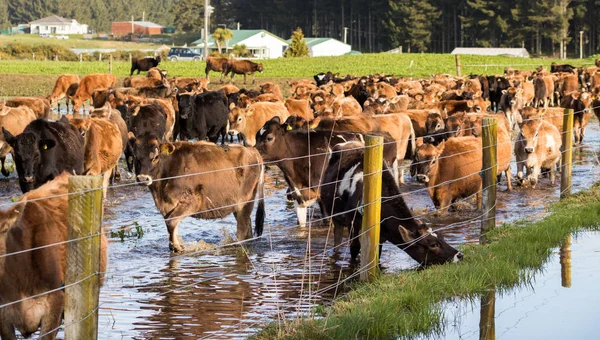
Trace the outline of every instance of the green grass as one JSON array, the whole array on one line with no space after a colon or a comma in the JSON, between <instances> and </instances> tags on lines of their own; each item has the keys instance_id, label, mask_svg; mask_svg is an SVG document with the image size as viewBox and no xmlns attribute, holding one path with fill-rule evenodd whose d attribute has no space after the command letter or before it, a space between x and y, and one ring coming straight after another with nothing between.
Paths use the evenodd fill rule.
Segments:
<instances>
[{"instance_id":1,"label":"green grass","mask_svg":"<svg viewBox=\"0 0 600 340\"><path fill-rule=\"evenodd\" d=\"M491 245L469 245L464 248L465 259L462 263L437 266L418 272L407 272L383 276L371 283L358 285L344 297L334 302L325 319L289 321L284 324L272 324L254 337L258 339L351 339L412 338L420 334L440 335L442 325L442 313L439 302L455 297L472 298L494 287L501 291L527 282L546 262L552 250L561 244L565 237L585 228L597 229L600 222L600 185L597 184L588 190L550 206L551 215L536 223L508 225L495 229L490 235Z\"/></svg>"},{"instance_id":2,"label":"green grass","mask_svg":"<svg viewBox=\"0 0 600 340\"><path fill-rule=\"evenodd\" d=\"M84 40L82 35L69 35L69 40L63 40L51 38L41 38L37 35L33 34L22 34L20 35L0 35L0 45L4 45L10 43L19 43L29 45L54 45L69 48L84 48L91 49L95 48L126 49L132 50L147 49L156 49L161 44L130 42L105 40L94 39L92 40Z\"/></svg>"},{"instance_id":3,"label":"green grass","mask_svg":"<svg viewBox=\"0 0 600 340\"><path fill-rule=\"evenodd\" d=\"M312 78L316 73L326 71L340 72L341 74L364 75L376 73L383 73L401 76L426 77L432 74L441 73L456 74L454 56L446 54L389 54L388 53L333 57L282 58L260 61L264 64L265 72L256 76L260 78ZM85 62L21 61L0 61L0 74L49 74L76 73L82 75L92 73L108 72L108 62ZM463 66L462 73L491 74L499 74L503 72L505 66L512 65L520 69L527 69L532 70L541 65L549 66L553 61L570 63L576 66L584 64L593 65L593 59L577 59L561 61L552 59L468 56L461 56ZM160 67L169 71L169 75L174 76L196 77L203 76L205 62L173 62L166 61L161 63ZM126 62L114 62L113 72L118 75L128 75L130 64ZM468 66L485 64L502 66Z\"/></svg>"}]
</instances>

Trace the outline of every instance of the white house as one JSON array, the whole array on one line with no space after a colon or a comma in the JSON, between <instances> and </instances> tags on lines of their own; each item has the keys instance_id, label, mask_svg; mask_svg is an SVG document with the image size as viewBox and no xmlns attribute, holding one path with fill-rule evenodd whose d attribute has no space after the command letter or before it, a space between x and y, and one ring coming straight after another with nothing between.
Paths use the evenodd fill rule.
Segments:
<instances>
[{"instance_id":1,"label":"white house","mask_svg":"<svg viewBox=\"0 0 600 340\"><path fill-rule=\"evenodd\" d=\"M265 30L260 29L258 30L232 30L233 38L228 42L226 47L224 43L222 47L224 52L227 46L228 50L230 50L236 45L246 45L247 49L258 59L264 59L279 58L283 56L283 53L288 46L287 42L279 37ZM209 50L216 50L217 46L211 35L209 35L207 45ZM204 45L204 39L199 39L190 44L203 49Z\"/></svg>"},{"instance_id":2,"label":"white house","mask_svg":"<svg viewBox=\"0 0 600 340\"><path fill-rule=\"evenodd\" d=\"M309 49L309 55L313 57L324 56L337 56L346 54L351 52L351 45L343 43L343 42L333 38L324 38L306 37L304 38ZM286 41L291 45L291 39Z\"/></svg>"},{"instance_id":3,"label":"white house","mask_svg":"<svg viewBox=\"0 0 600 340\"><path fill-rule=\"evenodd\" d=\"M29 23L30 29L30 34L88 34L88 25L84 24L80 24L74 19L66 19L56 15L53 15L48 17L33 21Z\"/></svg>"}]
</instances>

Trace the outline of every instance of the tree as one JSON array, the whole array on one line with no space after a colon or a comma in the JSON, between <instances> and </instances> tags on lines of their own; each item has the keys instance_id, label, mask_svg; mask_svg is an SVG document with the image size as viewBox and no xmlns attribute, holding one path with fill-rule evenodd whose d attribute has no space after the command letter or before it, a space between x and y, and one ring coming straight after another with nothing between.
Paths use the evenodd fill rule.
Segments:
<instances>
[{"instance_id":1,"label":"tree","mask_svg":"<svg viewBox=\"0 0 600 340\"><path fill-rule=\"evenodd\" d=\"M204 24L204 7L202 1L192 0L178 0L172 7L172 13L175 19L175 26L177 30L187 32L196 32L200 31Z\"/></svg>"},{"instance_id":2,"label":"tree","mask_svg":"<svg viewBox=\"0 0 600 340\"><path fill-rule=\"evenodd\" d=\"M222 52L222 48L224 42L226 45L226 54L227 52L229 39L230 41L233 37L233 35L232 31L226 28L218 28L213 32L212 37L215 42L216 42L218 49L220 55Z\"/></svg>"},{"instance_id":3,"label":"tree","mask_svg":"<svg viewBox=\"0 0 600 340\"><path fill-rule=\"evenodd\" d=\"M8 19L8 8L7 1L5 0L0 0L0 28L4 28L8 26L9 26L10 23Z\"/></svg>"},{"instance_id":4,"label":"tree","mask_svg":"<svg viewBox=\"0 0 600 340\"><path fill-rule=\"evenodd\" d=\"M292 39L291 43L288 48L284 53L284 57L302 57L309 56L309 50L303 35L302 29L298 27L292 34Z\"/></svg>"},{"instance_id":5,"label":"tree","mask_svg":"<svg viewBox=\"0 0 600 340\"><path fill-rule=\"evenodd\" d=\"M426 0L405 0L399 1L393 0L389 0L389 9L385 23L386 28L390 31L391 42L395 46L406 45L410 54L412 46L418 51L423 52L427 51L432 36L433 24L439 17L441 13L435 6Z\"/></svg>"}]
</instances>

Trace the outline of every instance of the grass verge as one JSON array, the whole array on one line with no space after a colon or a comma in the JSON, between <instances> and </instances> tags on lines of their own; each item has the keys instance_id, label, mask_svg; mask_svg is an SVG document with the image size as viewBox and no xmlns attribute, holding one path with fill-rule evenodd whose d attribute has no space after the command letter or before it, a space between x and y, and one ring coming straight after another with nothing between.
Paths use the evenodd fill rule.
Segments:
<instances>
[{"instance_id":1,"label":"grass verge","mask_svg":"<svg viewBox=\"0 0 600 340\"><path fill-rule=\"evenodd\" d=\"M551 215L535 223L506 225L494 230L489 236L492 243L487 245L469 245L464 248L465 260L460 263L433 267L423 271L384 275L372 283L362 284L334 303L324 318L316 320L296 320L281 324L271 324L253 338L258 339L352 339L414 337L420 334L437 334L441 331L442 317L439 302L455 297L471 298L493 287L504 290L526 282L543 266L554 248L560 245L566 236L586 228L597 229L600 222L600 183L587 190L550 206Z\"/></svg>"}]
</instances>

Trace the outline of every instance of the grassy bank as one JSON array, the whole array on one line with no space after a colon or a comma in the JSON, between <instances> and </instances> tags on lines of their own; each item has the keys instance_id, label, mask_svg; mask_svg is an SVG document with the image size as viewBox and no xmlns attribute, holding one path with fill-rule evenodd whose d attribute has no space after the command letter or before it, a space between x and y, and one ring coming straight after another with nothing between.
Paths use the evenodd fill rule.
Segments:
<instances>
[{"instance_id":1,"label":"grassy bank","mask_svg":"<svg viewBox=\"0 0 600 340\"><path fill-rule=\"evenodd\" d=\"M455 74L456 70L454 56L447 54L389 54L381 53L334 57L327 57L280 59L263 60L265 72L256 76L260 78L310 78L317 73L325 71L339 72L343 74L364 75L376 73L383 73L401 76L426 77L432 74L441 73ZM64 73L76 73L82 75L92 73L108 73L108 61L98 62L64 62L42 61L10 61L2 60L0 64L0 74L47 74L56 75ZM569 63L578 66L584 64L593 65L593 59L573 60L560 61L551 59L468 56L461 56L463 66L462 70L463 74L475 73L492 74L499 74L503 72L505 66L513 65L518 68L532 70L541 65L549 66L553 61ZM169 71L171 76L199 77L204 75L205 62L174 62L164 61L160 67ZM129 62L114 62L113 72L118 75L128 75L130 67ZM487 67L482 65L497 65Z\"/></svg>"},{"instance_id":2,"label":"grassy bank","mask_svg":"<svg viewBox=\"0 0 600 340\"><path fill-rule=\"evenodd\" d=\"M588 190L550 206L551 215L536 223L509 225L498 228L490 234L491 245L471 245L464 247L465 259L462 263L433 267L420 272L409 272L383 276L371 284L360 284L348 294L334 303L325 319L292 321L282 324L272 324L254 338L261 339L285 338L290 339L350 339L414 337L420 334L434 334L440 331L442 314L438 302L455 297L473 297L493 287L504 290L526 282L547 260L553 248L558 247L566 236L585 228L597 228L600 223L600 185L596 184Z\"/></svg>"}]
</instances>

